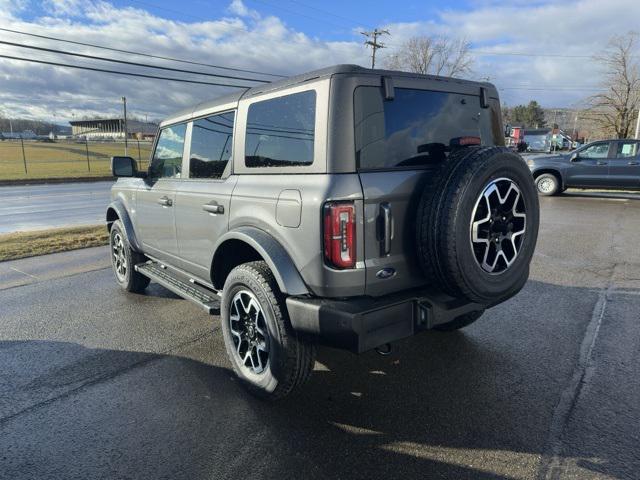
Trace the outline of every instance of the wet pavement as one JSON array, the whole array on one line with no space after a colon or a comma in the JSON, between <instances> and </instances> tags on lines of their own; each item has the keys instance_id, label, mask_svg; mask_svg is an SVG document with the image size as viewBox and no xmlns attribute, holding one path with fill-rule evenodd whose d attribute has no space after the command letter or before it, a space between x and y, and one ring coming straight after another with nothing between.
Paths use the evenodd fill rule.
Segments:
<instances>
[{"instance_id":1,"label":"wet pavement","mask_svg":"<svg viewBox=\"0 0 640 480\"><path fill-rule=\"evenodd\" d=\"M455 479L640 478L640 196L623 194L615 196L575 193L541 200L542 224L530 282L517 297L488 311L477 323L457 333L428 332L398 343L396 353L386 358L372 352L359 356L329 349L320 349L315 371L304 391L275 405L250 398L234 380L221 338L218 317L205 315L198 307L153 284L144 295L123 294L114 283L104 248L0 264L0 479L93 478L450 478Z\"/></svg>"},{"instance_id":2,"label":"wet pavement","mask_svg":"<svg viewBox=\"0 0 640 480\"><path fill-rule=\"evenodd\" d=\"M106 206L110 201L110 191L113 181L103 181L101 182L66 183L39 184L12 186L0 186L0 234L18 231L25 231L70 226L97 224L104 222Z\"/></svg>"}]
</instances>

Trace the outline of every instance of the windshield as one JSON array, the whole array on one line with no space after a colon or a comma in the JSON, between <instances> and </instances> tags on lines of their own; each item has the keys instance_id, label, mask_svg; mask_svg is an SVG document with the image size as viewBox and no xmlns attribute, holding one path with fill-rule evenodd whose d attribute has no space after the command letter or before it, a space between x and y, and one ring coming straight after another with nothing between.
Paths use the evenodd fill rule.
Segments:
<instances>
[{"instance_id":1,"label":"windshield","mask_svg":"<svg viewBox=\"0 0 640 480\"><path fill-rule=\"evenodd\" d=\"M527 149L530 151L545 152L550 150L551 146L549 136L545 134L546 135L528 135L525 137L525 141L527 144Z\"/></svg>"},{"instance_id":2,"label":"windshield","mask_svg":"<svg viewBox=\"0 0 640 480\"><path fill-rule=\"evenodd\" d=\"M445 161L452 151L474 145L502 145L504 140L497 109L484 109L480 107L480 96L412 89L396 88L394 99L385 101L380 87L360 87L354 92L356 157L359 169L382 169L423 166Z\"/></svg>"}]
</instances>

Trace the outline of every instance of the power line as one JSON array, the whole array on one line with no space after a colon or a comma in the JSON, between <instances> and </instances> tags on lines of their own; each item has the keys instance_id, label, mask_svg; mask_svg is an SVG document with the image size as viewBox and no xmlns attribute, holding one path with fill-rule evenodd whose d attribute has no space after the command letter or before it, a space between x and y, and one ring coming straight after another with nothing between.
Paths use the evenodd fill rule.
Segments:
<instances>
[{"instance_id":1,"label":"power line","mask_svg":"<svg viewBox=\"0 0 640 480\"><path fill-rule=\"evenodd\" d=\"M505 56L528 57L539 57L562 58L589 59L593 59L593 55L579 54L574 55L570 54L558 54L515 52L491 52L480 50L469 50L468 53L472 55L487 56ZM392 44L385 44L386 47L397 48L402 48L402 45ZM636 57L640 55L630 55Z\"/></svg>"},{"instance_id":2,"label":"power line","mask_svg":"<svg viewBox=\"0 0 640 480\"><path fill-rule=\"evenodd\" d=\"M101 45L94 44L76 41L55 37L19 31L0 27L0 31L4 31L17 34L50 40L90 47L134 55L171 61L188 64L203 66L220 69L269 76L284 78L287 76L283 75L236 68L198 62L188 60L178 59L171 57L162 56L139 52L108 47Z\"/></svg>"},{"instance_id":3,"label":"power line","mask_svg":"<svg viewBox=\"0 0 640 480\"><path fill-rule=\"evenodd\" d=\"M546 91L550 90L555 91L604 91L604 88L590 87L554 87L501 87L497 89L502 90L523 90L542 91Z\"/></svg>"},{"instance_id":4,"label":"power line","mask_svg":"<svg viewBox=\"0 0 640 480\"><path fill-rule=\"evenodd\" d=\"M352 28L352 25L347 26L346 24L339 24L323 19L295 11L279 5L271 3L261 0L247 0L253 3L257 3L269 6L274 7L283 11L306 18L312 20L341 28Z\"/></svg>"},{"instance_id":5,"label":"power line","mask_svg":"<svg viewBox=\"0 0 640 480\"><path fill-rule=\"evenodd\" d=\"M4 44L24 48L73 56L98 60L141 67L158 69L184 73L194 74L238 80L246 80L264 83L270 83L270 81L251 78L210 73L159 66L110 58L60 50L21 44L0 40L0 44Z\"/></svg>"},{"instance_id":6,"label":"power line","mask_svg":"<svg viewBox=\"0 0 640 480\"><path fill-rule=\"evenodd\" d=\"M565 58L578 58L593 59L593 55L581 55L559 54L551 54L516 52L488 52L476 50L470 50L469 52L470 54L487 56L511 56L534 57L542 57ZM639 55L631 55L635 57Z\"/></svg>"},{"instance_id":7,"label":"power line","mask_svg":"<svg viewBox=\"0 0 640 480\"><path fill-rule=\"evenodd\" d=\"M345 24L339 24L313 16L298 12L276 4L260 0L247 0L253 3L257 3L278 9L302 17L319 22L321 22L341 28L352 28L351 24L348 26ZM164 7L147 2L136 0L128 0L134 3L155 9L162 10L168 12L195 19L201 22L209 21L201 17L181 11ZM314 9L339 18L344 18L316 8L296 2L291 3L297 3L305 7ZM351 22L353 20L346 19Z\"/></svg>"},{"instance_id":8,"label":"power line","mask_svg":"<svg viewBox=\"0 0 640 480\"><path fill-rule=\"evenodd\" d=\"M535 53L513 52L490 52L475 50L470 50L469 52L470 54L486 56L512 56L535 57L543 57L566 58L593 58L589 55L578 55L556 54L541 54Z\"/></svg>"},{"instance_id":9,"label":"power line","mask_svg":"<svg viewBox=\"0 0 640 480\"><path fill-rule=\"evenodd\" d=\"M321 13L340 19L345 20L349 22L353 25L357 25L360 22L353 19L338 15L332 12L315 7L295 0L290 0L291 3L297 4L304 7L315 10Z\"/></svg>"},{"instance_id":10,"label":"power line","mask_svg":"<svg viewBox=\"0 0 640 480\"><path fill-rule=\"evenodd\" d=\"M0 58L50 65L98 72L115 74L145 78L165 80L179 82L206 85L229 87L248 89L252 88L253 86L229 84L183 79L171 77L166 77L135 73L104 69L92 67L68 64L28 58L5 55L0 55Z\"/></svg>"}]
</instances>

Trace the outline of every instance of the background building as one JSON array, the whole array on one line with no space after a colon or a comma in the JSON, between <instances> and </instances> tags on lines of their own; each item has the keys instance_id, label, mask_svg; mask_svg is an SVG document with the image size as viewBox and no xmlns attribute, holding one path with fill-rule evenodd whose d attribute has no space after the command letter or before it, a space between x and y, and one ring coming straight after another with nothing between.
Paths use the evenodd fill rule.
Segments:
<instances>
[{"instance_id":1,"label":"background building","mask_svg":"<svg viewBox=\"0 0 640 480\"><path fill-rule=\"evenodd\" d=\"M123 119L119 118L113 119L94 119L73 121L69 122L72 128L72 135L78 137L86 137L90 139L124 139L125 132ZM156 134L158 128L157 124L149 122L142 122L134 120L127 120L127 126L128 138L147 139L152 139Z\"/></svg>"}]
</instances>

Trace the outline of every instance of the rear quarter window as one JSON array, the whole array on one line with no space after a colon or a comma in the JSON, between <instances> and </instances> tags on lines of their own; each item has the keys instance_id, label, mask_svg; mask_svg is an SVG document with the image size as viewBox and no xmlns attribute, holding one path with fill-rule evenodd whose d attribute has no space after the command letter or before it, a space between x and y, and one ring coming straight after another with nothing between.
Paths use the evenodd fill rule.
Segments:
<instances>
[{"instance_id":1,"label":"rear quarter window","mask_svg":"<svg viewBox=\"0 0 640 480\"><path fill-rule=\"evenodd\" d=\"M316 103L316 92L311 90L253 103L249 106L247 117L247 124L245 142L245 165L250 168L265 167L278 167L307 166L313 164L314 154Z\"/></svg>"},{"instance_id":2,"label":"rear quarter window","mask_svg":"<svg viewBox=\"0 0 640 480\"><path fill-rule=\"evenodd\" d=\"M396 88L394 100L384 100L380 87L357 87L354 94L355 130L355 142L357 166L360 170L379 169L412 168L445 162L451 152L470 145L496 145L503 141L499 126L496 127L491 110L480 108L480 96L415 89Z\"/></svg>"}]
</instances>

